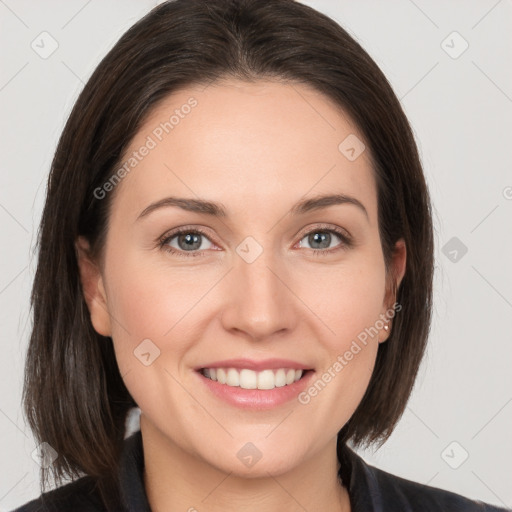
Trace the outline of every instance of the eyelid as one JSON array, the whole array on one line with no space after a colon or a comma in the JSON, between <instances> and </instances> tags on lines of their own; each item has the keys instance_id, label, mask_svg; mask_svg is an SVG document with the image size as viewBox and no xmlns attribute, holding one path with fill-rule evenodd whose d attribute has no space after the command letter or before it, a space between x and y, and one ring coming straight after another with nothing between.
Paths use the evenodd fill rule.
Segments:
<instances>
[{"instance_id":1,"label":"eyelid","mask_svg":"<svg viewBox=\"0 0 512 512\"><path fill-rule=\"evenodd\" d=\"M191 232L198 232L207 236L211 236L207 233L206 229L201 226L193 225L184 225L169 230L159 237L159 240L163 240L170 237L180 233L184 231Z\"/></svg>"},{"instance_id":2,"label":"eyelid","mask_svg":"<svg viewBox=\"0 0 512 512\"><path fill-rule=\"evenodd\" d=\"M315 223L308 226L299 231L295 237L299 237L301 239L312 231L317 230L334 231L340 236L344 236L348 240L352 240L352 235L345 229L341 227L332 224L322 223Z\"/></svg>"}]
</instances>

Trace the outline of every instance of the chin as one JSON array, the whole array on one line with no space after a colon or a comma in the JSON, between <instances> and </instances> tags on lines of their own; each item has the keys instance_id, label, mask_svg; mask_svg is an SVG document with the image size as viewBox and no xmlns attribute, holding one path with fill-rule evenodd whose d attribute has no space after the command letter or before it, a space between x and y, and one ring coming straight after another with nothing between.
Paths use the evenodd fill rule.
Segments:
<instances>
[{"instance_id":1,"label":"chin","mask_svg":"<svg viewBox=\"0 0 512 512\"><path fill-rule=\"evenodd\" d=\"M265 448L259 449L252 443L248 442L243 444L240 448L233 450L233 456L229 456L230 450L223 450L219 459L214 453L213 457L205 457L208 463L219 469L220 471L242 478L268 478L269 475L276 476L286 473L294 468L300 462L294 458L299 454L290 447L290 453L281 450Z\"/></svg>"}]
</instances>

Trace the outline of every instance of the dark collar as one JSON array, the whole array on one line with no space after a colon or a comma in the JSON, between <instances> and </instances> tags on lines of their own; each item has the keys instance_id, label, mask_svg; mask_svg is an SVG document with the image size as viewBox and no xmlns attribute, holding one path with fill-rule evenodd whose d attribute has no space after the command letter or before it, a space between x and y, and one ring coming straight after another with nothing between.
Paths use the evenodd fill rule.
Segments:
<instances>
[{"instance_id":1,"label":"dark collar","mask_svg":"<svg viewBox=\"0 0 512 512\"><path fill-rule=\"evenodd\" d=\"M345 444L340 451L343 457L339 474L343 481L348 487L350 497L352 512L377 512L381 510L380 503L381 499L377 492L368 492L369 489L378 489L372 467L367 465L362 458ZM144 479L143 475L144 467L143 448L141 431L138 430L126 439L121 461L120 479L122 496L126 503L128 512L151 512L144 485Z\"/></svg>"},{"instance_id":2,"label":"dark collar","mask_svg":"<svg viewBox=\"0 0 512 512\"><path fill-rule=\"evenodd\" d=\"M143 448L141 431L139 430L125 439L123 451L120 462L120 482L122 499L124 500L127 512L151 512L144 485L144 465Z\"/></svg>"}]
</instances>

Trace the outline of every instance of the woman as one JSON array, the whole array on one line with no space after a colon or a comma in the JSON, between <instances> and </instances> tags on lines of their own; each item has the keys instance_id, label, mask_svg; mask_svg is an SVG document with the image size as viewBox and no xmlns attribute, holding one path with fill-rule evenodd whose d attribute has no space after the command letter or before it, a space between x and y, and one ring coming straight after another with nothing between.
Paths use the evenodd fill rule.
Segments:
<instances>
[{"instance_id":1,"label":"woman","mask_svg":"<svg viewBox=\"0 0 512 512\"><path fill-rule=\"evenodd\" d=\"M126 32L97 68L75 104L55 153L40 230L40 256L33 289L34 326L28 351L24 394L25 412L38 442L45 443L42 483L52 474L61 484L66 476L74 479L17 510L131 511L168 510L328 510L333 511L500 510L449 492L405 480L368 465L348 446L380 445L390 436L406 405L426 346L431 316L433 264L433 237L429 195L410 126L386 78L365 51L334 21L308 7L290 0L177 0L161 4ZM127 413L140 407L140 430L125 438Z\"/></svg>"}]
</instances>

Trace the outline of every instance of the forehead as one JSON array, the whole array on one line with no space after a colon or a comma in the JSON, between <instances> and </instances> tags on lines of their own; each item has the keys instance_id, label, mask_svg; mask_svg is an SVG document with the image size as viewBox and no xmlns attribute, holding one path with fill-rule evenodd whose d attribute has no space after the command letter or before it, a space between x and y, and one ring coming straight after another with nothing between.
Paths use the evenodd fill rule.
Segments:
<instances>
[{"instance_id":1,"label":"forehead","mask_svg":"<svg viewBox=\"0 0 512 512\"><path fill-rule=\"evenodd\" d=\"M356 197L364 202L370 216L376 215L376 192L369 152L366 148L355 160L347 158L345 141L360 144L364 140L357 127L340 107L324 95L305 85L265 81L249 83L232 80L205 86L191 86L175 92L158 104L144 122L123 156L126 172L116 192L122 202L130 205L132 211L140 211L149 203L167 195L205 198L221 202L232 212L246 213L249 203L254 210L274 208L276 204L291 204L301 198L324 193L344 193Z\"/></svg>"}]
</instances>

